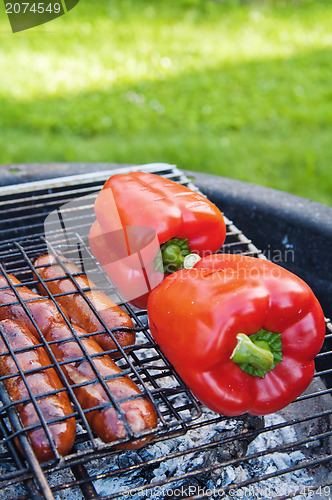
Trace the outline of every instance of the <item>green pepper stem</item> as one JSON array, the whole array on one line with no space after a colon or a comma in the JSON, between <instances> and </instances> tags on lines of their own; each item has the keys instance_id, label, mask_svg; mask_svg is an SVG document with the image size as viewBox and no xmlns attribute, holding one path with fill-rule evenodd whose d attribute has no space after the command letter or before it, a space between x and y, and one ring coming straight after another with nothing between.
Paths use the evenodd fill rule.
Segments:
<instances>
[{"instance_id":1,"label":"green pepper stem","mask_svg":"<svg viewBox=\"0 0 332 500\"><path fill-rule=\"evenodd\" d=\"M250 340L250 337L240 332L236 337L238 342L231 356L232 361L239 365L245 364L249 364L255 368L260 369L265 371L269 371L273 366L274 358L273 354L270 349L267 342L259 342L260 346Z\"/></svg>"},{"instance_id":2,"label":"green pepper stem","mask_svg":"<svg viewBox=\"0 0 332 500\"><path fill-rule=\"evenodd\" d=\"M178 270L186 268L192 267L198 261L194 259L192 264L190 267L190 258L188 263L188 256L197 256L191 253L188 242L188 239L172 238L161 246L161 252L163 267L164 272L168 273L172 273Z\"/></svg>"}]
</instances>

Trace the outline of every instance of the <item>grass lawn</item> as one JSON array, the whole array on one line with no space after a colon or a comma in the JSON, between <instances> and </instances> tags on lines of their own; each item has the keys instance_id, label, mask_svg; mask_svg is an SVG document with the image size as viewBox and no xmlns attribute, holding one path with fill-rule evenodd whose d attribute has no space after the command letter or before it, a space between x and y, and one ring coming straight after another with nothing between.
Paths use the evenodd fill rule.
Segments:
<instances>
[{"instance_id":1,"label":"grass lawn","mask_svg":"<svg viewBox=\"0 0 332 500\"><path fill-rule=\"evenodd\" d=\"M59 161L144 163L157 161L175 163L181 168L207 172L269 186L332 205L332 2L315 0L249 0L245 1L179 0L102 0L94 2L82 1L71 12L48 24L12 35L3 7L0 11L0 164Z\"/></svg>"}]
</instances>

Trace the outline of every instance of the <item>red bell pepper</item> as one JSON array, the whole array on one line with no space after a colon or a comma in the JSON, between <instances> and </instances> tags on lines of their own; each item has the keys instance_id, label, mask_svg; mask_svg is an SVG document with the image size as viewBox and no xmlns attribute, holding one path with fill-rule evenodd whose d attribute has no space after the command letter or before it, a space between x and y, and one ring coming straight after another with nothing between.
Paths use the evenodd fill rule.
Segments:
<instances>
[{"instance_id":1,"label":"red bell pepper","mask_svg":"<svg viewBox=\"0 0 332 500\"><path fill-rule=\"evenodd\" d=\"M156 267L156 260L160 252L160 248L158 240L154 231L146 227L136 226L131 226L124 229L119 229L108 233L103 231L97 220L92 226L90 230L89 237L90 248L92 253L99 262L101 266L125 300L140 308L146 308L149 292L163 280L164 276L164 272ZM155 254L155 260L150 256Z\"/></svg>"},{"instance_id":2,"label":"red bell pepper","mask_svg":"<svg viewBox=\"0 0 332 500\"><path fill-rule=\"evenodd\" d=\"M168 274L184 267L185 258L192 253L202 256L212 253L221 248L226 236L226 227L222 214L219 209L202 195L182 185L157 175L143 172L134 172L127 174L118 174L110 177L97 197L95 203L95 212L97 220L92 226L89 237L91 251L99 261L111 279L118 287L123 296L128 300L134 299L134 292L140 293L141 305L145 305L149 292L164 278L164 273Z\"/></svg>"},{"instance_id":3,"label":"red bell pepper","mask_svg":"<svg viewBox=\"0 0 332 500\"><path fill-rule=\"evenodd\" d=\"M216 254L203 258L191 269L179 271L168 277L150 294L148 305L148 315L152 336L173 366L197 398L209 408L221 414L233 416L245 413L260 415L276 412L290 403L306 389L314 375L314 358L320 350L324 340L325 330L324 316L320 304L307 284L290 272L266 260L237 255Z\"/></svg>"}]
</instances>

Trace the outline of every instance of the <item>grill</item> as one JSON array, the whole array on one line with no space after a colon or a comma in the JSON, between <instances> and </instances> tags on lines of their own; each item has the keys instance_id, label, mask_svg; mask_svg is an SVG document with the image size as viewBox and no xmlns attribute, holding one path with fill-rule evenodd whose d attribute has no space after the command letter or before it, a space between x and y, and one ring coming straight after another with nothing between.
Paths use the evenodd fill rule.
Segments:
<instances>
[{"instance_id":1,"label":"grill","mask_svg":"<svg viewBox=\"0 0 332 500\"><path fill-rule=\"evenodd\" d=\"M138 341L131 349L118 347L122 357L116 361L125 374L129 375L155 406L158 416L158 428L138 435L131 433L127 424L128 437L107 445L95 436L87 421L87 410L82 409L64 376L60 378L70 397L77 426L75 445L64 459L54 449L55 459L41 465L36 458L16 410L18 405L11 401L4 387L6 377L0 377L0 477L0 498L84 498L89 499L110 498L253 498L332 498L331 454L332 450L331 406L332 324L326 318L326 340L321 353L317 356L316 373L313 382L304 394L282 411L264 418L245 415L233 418L216 415L198 403L160 351L149 334L146 312L123 302L117 291L107 279L89 252L86 236L93 219L93 205L96 194L109 176L117 171L94 173L19 185L14 188L0 188L0 200L2 240L0 247L0 267L3 275L13 274L25 285L34 291L39 284L47 285L35 273L34 262L39 255L49 252L57 257L64 256L79 266L88 262L102 289L119 303L132 318ZM262 253L226 216L227 236L222 251L228 253L240 253L265 259ZM197 190L187 177L175 167L159 164L140 167L125 167L121 172L139 169L162 175ZM53 232L45 238L44 223L48 215L57 210L71 223L67 234ZM152 440L140 450L119 451L115 446L133 438L141 437L152 431ZM51 362L61 376L63 366L56 361L48 344L42 337L40 344L48 352ZM21 299L15 286L9 284L19 304L29 313L29 304ZM40 427L48 434L48 424L40 413ZM30 389L28 397L38 410L38 400ZM77 286L77 291L86 300L85 290ZM102 377L96 372L96 379L107 388ZM95 359L86 353L87 358L93 367ZM76 274L68 274L69 278L75 283ZM21 373L28 386L27 373ZM66 204L65 213L57 209ZM56 296L48 295L55 305Z\"/></svg>"}]
</instances>

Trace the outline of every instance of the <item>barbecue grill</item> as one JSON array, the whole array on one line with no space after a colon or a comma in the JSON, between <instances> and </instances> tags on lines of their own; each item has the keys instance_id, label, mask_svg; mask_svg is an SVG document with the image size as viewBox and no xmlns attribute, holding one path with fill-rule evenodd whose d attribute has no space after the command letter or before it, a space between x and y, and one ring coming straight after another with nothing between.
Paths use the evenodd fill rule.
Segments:
<instances>
[{"instance_id":1,"label":"barbecue grill","mask_svg":"<svg viewBox=\"0 0 332 500\"><path fill-rule=\"evenodd\" d=\"M150 336L146 313L122 301L116 289L106 278L89 251L86 235L93 220L93 204L97 193L110 175L122 171L143 170L164 176L194 189L199 189L188 176L174 166L155 164L136 167L130 166L109 170L106 165L97 173L90 172L8 186L0 188L0 220L2 235L0 247L0 266L2 274L12 273L25 285L32 289L44 282L36 275L33 262L40 255L49 251L56 257L63 255L80 266L83 259L100 279L104 291L117 300L132 318L138 341L131 349L118 347L122 355L117 361L124 373L129 375L155 406L158 416L158 427L142 434L153 433L151 442L139 450L119 451L115 446L138 436L129 432L127 437L114 443L105 444L94 435L86 419L86 411L80 407L71 388L62 376L62 381L71 399L78 429L74 447L66 457L60 457L54 449L55 459L43 464L38 463L13 403L4 388L5 377L0 378L0 493L0 498L69 498L73 499L150 498L243 498L247 499L332 498L332 456L331 405L332 325L326 318L326 340L321 353L317 357L315 377L306 392L284 410L265 417L243 416L228 418L209 411L194 398ZM230 219L226 209L227 238L221 251L267 258L262 251ZM45 236L44 222L48 215L79 198L80 211L66 212L66 220L70 222L70 230ZM218 206L220 201L213 199L211 186L204 177L197 176L199 186ZM53 356L47 343L42 339L41 343L48 352L52 363L61 375L61 366ZM29 312L28 304L21 299L12 285L18 303ZM48 423L41 417L41 425L47 433ZM30 397L37 408L37 400L30 391ZM75 273L67 276L75 283ZM85 298L84 291L78 286L78 292ZM18 441L24 453L18 451ZM54 303L56 298L49 294Z\"/></svg>"}]
</instances>

